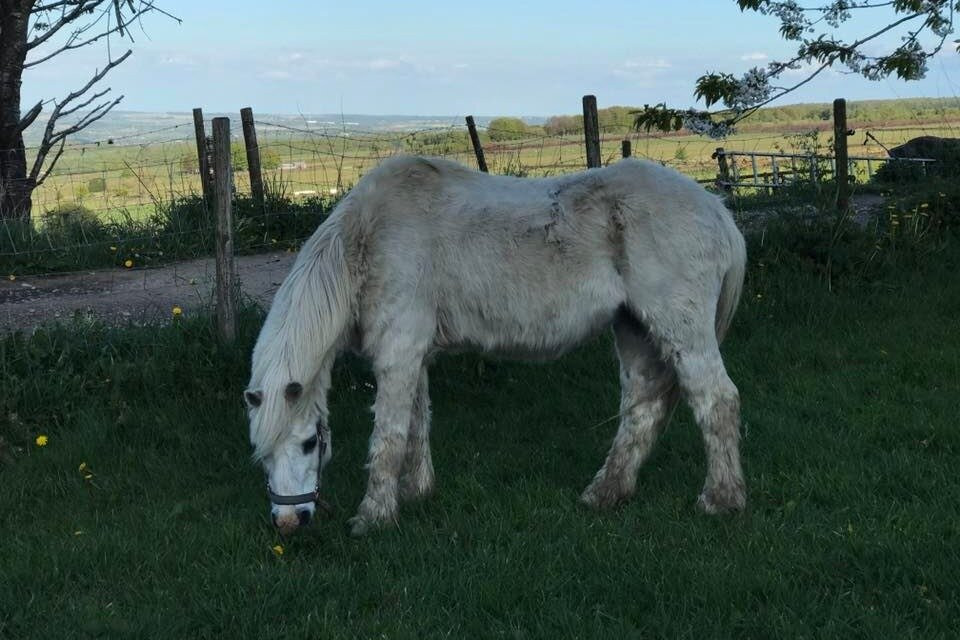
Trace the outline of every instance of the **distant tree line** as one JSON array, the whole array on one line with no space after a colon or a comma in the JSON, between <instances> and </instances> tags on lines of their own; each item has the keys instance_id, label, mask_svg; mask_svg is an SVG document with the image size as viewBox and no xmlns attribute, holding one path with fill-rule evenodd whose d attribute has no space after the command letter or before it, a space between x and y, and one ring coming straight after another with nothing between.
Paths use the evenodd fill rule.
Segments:
<instances>
[{"instance_id":1,"label":"distant tree line","mask_svg":"<svg viewBox=\"0 0 960 640\"><path fill-rule=\"evenodd\" d=\"M960 98L906 98L902 99L854 101L847 104L847 119L853 121L877 123L909 121L960 121ZM832 119L832 105L828 103L807 103L759 109L740 125L740 130L749 131L752 125L782 124L797 125L814 125ZM631 131L638 107L615 106L599 110L598 115L601 131ZM549 117L541 129L548 135L579 134L583 132L583 115L557 115Z\"/></svg>"}]
</instances>

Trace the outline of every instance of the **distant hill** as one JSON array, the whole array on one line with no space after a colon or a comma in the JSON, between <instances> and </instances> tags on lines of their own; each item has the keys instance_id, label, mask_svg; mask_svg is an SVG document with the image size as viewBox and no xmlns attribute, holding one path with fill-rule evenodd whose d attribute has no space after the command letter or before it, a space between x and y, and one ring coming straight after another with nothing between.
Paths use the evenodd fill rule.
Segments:
<instances>
[{"instance_id":1,"label":"distant hill","mask_svg":"<svg viewBox=\"0 0 960 640\"><path fill-rule=\"evenodd\" d=\"M304 114L292 115L260 114L255 112L255 121L277 126L258 124L258 135L268 135L272 132L295 130L351 132L375 132L388 131L407 132L464 125L462 116L423 116L332 114ZM154 142L194 137L192 113L178 112L155 112L112 111L82 131L70 137L71 143L78 144L108 143L131 144ZM41 138L46 121L42 115L25 133L25 145L34 147ZM207 134L210 134L209 120L214 117L229 116L235 133L240 134L240 113L204 113L207 124ZM475 120L479 126L486 126L492 117L477 116ZM539 124L545 120L541 117L523 118L531 124Z\"/></svg>"}]
</instances>

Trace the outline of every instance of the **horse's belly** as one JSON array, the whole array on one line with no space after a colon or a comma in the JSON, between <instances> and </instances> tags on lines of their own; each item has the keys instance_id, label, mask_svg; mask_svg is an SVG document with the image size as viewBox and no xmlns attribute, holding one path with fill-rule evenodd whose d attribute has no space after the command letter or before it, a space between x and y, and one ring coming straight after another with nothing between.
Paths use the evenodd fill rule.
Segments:
<instances>
[{"instance_id":1,"label":"horse's belly","mask_svg":"<svg viewBox=\"0 0 960 640\"><path fill-rule=\"evenodd\" d=\"M625 293L619 278L605 272L594 277L556 282L506 282L496 288L486 288L485 295L475 295L471 292L459 291L460 295L446 296L438 312L438 328L434 346L443 349L477 349L503 355L527 358L550 358L559 356L609 325L616 311L625 302Z\"/></svg>"}]
</instances>

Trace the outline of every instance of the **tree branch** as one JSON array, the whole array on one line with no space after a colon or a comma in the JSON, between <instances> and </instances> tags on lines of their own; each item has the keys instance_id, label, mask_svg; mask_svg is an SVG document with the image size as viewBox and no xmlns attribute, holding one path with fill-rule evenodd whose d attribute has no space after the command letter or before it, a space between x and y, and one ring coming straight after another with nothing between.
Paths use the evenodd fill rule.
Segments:
<instances>
[{"instance_id":1,"label":"tree branch","mask_svg":"<svg viewBox=\"0 0 960 640\"><path fill-rule=\"evenodd\" d=\"M40 101L29 110L21 119L17 127L17 133L21 133L29 127L36 119L42 111L43 105L43 101Z\"/></svg>"},{"instance_id":2,"label":"tree branch","mask_svg":"<svg viewBox=\"0 0 960 640\"><path fill-rule=\"evenodd\" d=\"M85 27L74 32L70 37L65 44L48 54L40 58L26 62L23 65L25 69L41 64L66 51L72 50L84 47L94 43L101 39L115 33L123 34L125 28L129 34L128 26L143 15L151 11L155 10L151 4L145 8L140 9L129 16L129 19L105 30L85 40L77 42L80 34L89 29L92 24Z\"/></svg>"},{"instance_id":3,"label":"tree branch","mask_svg":"<svg viewBox=\"0 0 960 640\"><path fill-rule=\"evenodd\" d=\"M65 147L65 138L61 140L59 149L49 164L45 172L39 178L35 178L35 186L38 187L45 181L62 155ZM31 170L31 176L35 176L35 171ZM36 164L33 168L36 169Z\"/></svg>"},{"instance_id":4,"label":"tree branch","mask_svg":"<svg viewBox=\"0 0 960 640\"><path fill-rule=\"evenodd\" d=\"M72 10L66 11L65 7L72 3L62 3L62 13L60 18L54 23L48 26L43 34L28 42L26 47L28 51L33 49L47 41L61 29L75 20L86 11L95 9L98 5L102 4L105 0L77 0ZM31 13L36 15L37 11L35 10Z\"/></svg>"},{"instance_id":5,"label":"tree branch","mask_svg":"<svg viewBox=\"0 0 960 640\"><path fill-rule=\"evenodd\" d=\"M64 143L67 136L81 130L101 118L122 100L123 95L110 103L103 103L95 108L76 123L60 131L55 131L57 121L62 117L73 113L109 91L108 89L95 95L81 104L66 108L73 102L85 94L111 70L123 62L133 53L129 50L117 59L108 63L101 71L96 72L88 82L81 88L68 94L54 109L46 125L30 174L35 179L39 176L48 153L57 142ZM59 154L53 158L53 164L59 158ZM52 163L47 172L43 175L48 175L52 168Z\"/></svg>"}]
</instances>

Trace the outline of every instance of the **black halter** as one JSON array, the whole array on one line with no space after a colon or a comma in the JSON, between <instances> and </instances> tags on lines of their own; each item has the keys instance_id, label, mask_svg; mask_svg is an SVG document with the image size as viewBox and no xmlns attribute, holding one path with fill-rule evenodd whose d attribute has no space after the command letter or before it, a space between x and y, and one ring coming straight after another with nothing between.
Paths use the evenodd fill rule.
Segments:
<instances>
[{"instance_id":1,"label":"black halter","mask_svg":"<svg viewBox=\"0 0 960 640\"><path fill-rule=\"evenodd\" d=\"M318 481L312 492L294 495L283 495L275 493L272 489L268 480L266 486L268 495L272 503L278 505L295 505L313 503L319 508L329 515L333 512L333 507L320 496L319 469L318 467ZM319 424L317 425L318 453L319 459L322 461L326 448L327 444L324 438Z\"/></svg>"}]
</instances>

